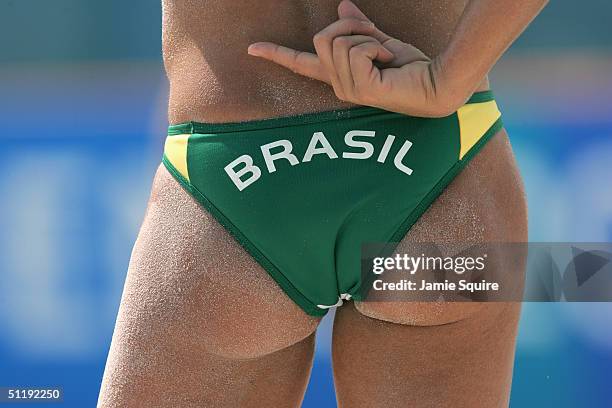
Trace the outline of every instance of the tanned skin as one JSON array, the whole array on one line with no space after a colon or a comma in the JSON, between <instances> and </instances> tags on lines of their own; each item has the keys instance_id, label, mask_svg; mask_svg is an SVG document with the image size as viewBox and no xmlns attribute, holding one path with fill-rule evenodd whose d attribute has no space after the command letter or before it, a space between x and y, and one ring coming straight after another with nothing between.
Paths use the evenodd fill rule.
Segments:
<instances>
[{"instance_id":1,"label":"tanned skin","mask_svg":"<svg viewBox=\"0 0 612 408\"><path fill-rule=\"evenodd\" d=\"M163 0L163 58L170 83L169 122L230 122L292 115L365 104L409 114L437 117L457 109L474 91L488 89L487 72L544 5L544 0L433 0L412 2L392 0L331 1L225 0L211 1ZM289 299L260 266L161 166L155 176L148 208L132 255L98 403L98 407L297 407L301 403L311 369L317 319L307 315ZM342 407L507 407L520 305L513 303L348 303L336 310L333 338L333 363L338 405ZM527 241L527 215L522 184L505 130L498 132L404 237L399 249L413 242L466 243ZM388 69L393 87L362 86L355 92L355 72L333 56L365 42L364 51L356 55L359 68L375 59L378 70ZM299 59L290 57L306 51Z\"/></svg>"}]
</instances>

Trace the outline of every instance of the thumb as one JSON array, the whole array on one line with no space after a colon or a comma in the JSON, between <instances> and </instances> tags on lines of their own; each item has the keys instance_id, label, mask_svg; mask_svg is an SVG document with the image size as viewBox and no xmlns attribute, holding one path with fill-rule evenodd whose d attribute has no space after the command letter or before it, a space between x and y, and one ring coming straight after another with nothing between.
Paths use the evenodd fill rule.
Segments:
<instances>
[{"instance_id":1,"label":"thumb","mask_svg":"<svg viewBox=\"0 0 612 408\"><path fill-rule=\"evenodd\" d=\"M370 20L352 1L348 0L344 0L339 3L338 9L338 16L340 19L345 18L352 18L361 20L370 21Z\"/></svg>"}]
</instances>

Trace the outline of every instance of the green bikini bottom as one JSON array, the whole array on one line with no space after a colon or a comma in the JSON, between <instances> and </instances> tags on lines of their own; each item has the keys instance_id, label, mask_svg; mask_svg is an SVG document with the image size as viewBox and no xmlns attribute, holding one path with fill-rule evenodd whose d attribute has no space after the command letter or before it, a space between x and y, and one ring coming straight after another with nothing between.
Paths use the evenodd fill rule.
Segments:
<instances>
[{"instance_id":1,"label":"green bikini bottom","mask_svg":"<svg viewBox=\"0 0 612 408\"><path fill-rule=\"evenodd\" d=\"M272 277L293 301L311 316L323 316L329 308L342 304L342 299L361 298L361 245L366 243L398 242L467 163L502 126L501 115L490 91L475 93L468 102L455 113L443 118L418 118L366 106L286 117L227 123L188 123L171 126L165 145L163 163L184 188L216 218Z\"/></svg>"}]
</instances>

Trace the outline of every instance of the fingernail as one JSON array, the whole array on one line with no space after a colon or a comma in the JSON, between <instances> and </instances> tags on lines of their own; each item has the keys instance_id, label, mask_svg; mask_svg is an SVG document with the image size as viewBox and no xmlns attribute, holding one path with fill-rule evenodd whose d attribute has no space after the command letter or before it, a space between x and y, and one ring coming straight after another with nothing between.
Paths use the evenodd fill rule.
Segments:
<instances>
[{"instance_id":1,"label":"fingernail","mask_svg":"<svg viewBox=\"0 0 612 408\"><path fill-rule=\"evenodd\" d=\"M256 46L252 45L250 45L247 50L248 54L254 56L260 56L260 54Z\"/></svg>"}]
</instances>

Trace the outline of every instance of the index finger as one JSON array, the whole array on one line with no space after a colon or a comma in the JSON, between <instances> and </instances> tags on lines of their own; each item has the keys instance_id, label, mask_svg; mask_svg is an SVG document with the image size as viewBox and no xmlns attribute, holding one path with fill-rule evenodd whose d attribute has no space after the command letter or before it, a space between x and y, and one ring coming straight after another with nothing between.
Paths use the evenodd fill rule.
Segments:
<instances>
[{"instance_id":1,"label":"index finger","mask_svg":"<svg viewBox=\"0 0 612 408\"><path fill-rule=\"evenodd\" d=\"M327 73L324 69L317 55L309 52L299 51L270 42L259 42L251 44L248 48L248 54L263 58L285 67L298 74L331 84L331 81Z\"/></svg>"}]
</instances>

